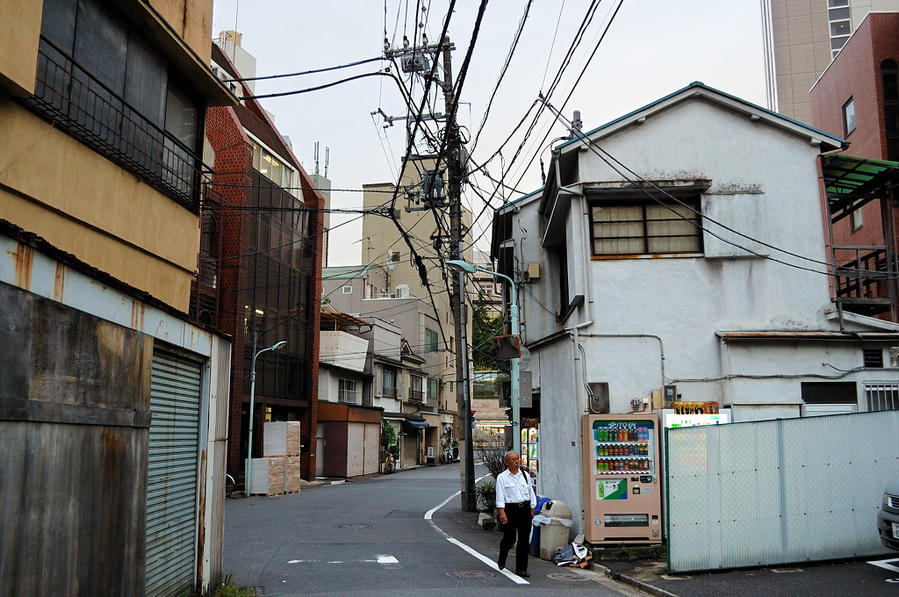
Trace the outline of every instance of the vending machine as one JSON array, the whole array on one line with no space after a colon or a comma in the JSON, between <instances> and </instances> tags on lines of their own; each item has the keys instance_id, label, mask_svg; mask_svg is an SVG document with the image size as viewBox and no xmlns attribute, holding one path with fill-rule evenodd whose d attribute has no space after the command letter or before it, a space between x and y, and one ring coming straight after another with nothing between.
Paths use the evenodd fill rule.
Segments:
<instances>
[{"instance_id":1,"label":"vending machine","mask_svg":"<svg viewBox=\"0 0 899 597\"><path fill-rule=\"evenodd\" d=\"M538 439L538 427L533 427L522 427L520 434L521 444L520 465L528 468L536 474L539 466Z\"/></svg>"},{"instance_id":2,"label":"vending machine","mask_svg":"<svg viewBox=\"0 0 899 597\"><path fill-rule=\"evenodd\" d=\"M609 415L584 415L582 423L584 486L584 539L592 545L613 544L646 544L661 543L662 537L659 453L659 420L657 415L650 413Z\"/></svg>"}]
</instances>

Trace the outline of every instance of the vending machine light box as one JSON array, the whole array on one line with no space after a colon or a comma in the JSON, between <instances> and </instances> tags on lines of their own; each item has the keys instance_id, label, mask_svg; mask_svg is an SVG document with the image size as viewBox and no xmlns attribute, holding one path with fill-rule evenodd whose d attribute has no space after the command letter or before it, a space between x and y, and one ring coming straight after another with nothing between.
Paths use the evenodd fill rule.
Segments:
<instances>
[{"instance_id":1,"label":"vending machine light box","mask_svg":"<svg viewBox=\"0 0 899 597\"><path fill-rule=\"evenodd\" d=\"M661 520L661 502L658 473L659 420L657 414L645 413L629 415L586 415L583 419L585 539L592 544L619 544L660 543L662 539Z\"/></svg>"}]
</instances>

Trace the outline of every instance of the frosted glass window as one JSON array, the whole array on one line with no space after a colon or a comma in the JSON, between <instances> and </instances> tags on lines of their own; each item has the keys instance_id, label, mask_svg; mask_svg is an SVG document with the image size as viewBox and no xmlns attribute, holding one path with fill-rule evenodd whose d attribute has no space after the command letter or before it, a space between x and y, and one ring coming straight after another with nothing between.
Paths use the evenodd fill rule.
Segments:
<instances>
[{"instance_id":1,"label":"frosted glass window","mask_svg":"<svg viewBox=\"0 0 899 597\"><path fill-rule=\"evenodd\" d=\"M694 200L681 205L674 203L662 205L638 203L593 205L591 210L592 252L597 256L691 253L702 252L698 203Z\"/></svg>"}]
</instances>

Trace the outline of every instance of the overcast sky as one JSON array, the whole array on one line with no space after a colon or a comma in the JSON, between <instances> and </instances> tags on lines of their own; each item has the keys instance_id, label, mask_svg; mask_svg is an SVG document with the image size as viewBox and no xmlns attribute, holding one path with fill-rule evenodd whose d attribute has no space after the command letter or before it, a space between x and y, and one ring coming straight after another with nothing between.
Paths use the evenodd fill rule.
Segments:
<instances>
[{"instance_id":1,"label":"overcast sky","mask_svg":"<svg viewBox=\"0 0 899 597\"><path fill-rule=\"evenodd\" d=\"M763 106L765 95L760 0L625 0L563 112L569 118L573 110L581 111L584 129L589 130L697 80ZM370 115L379 109L391 116L403 116L406 110L396 84L384 77L369 77L311 93L261 100L283 135L290 137L294 150L307 172L314 172L313 147L315 140L330 148L328 175L334 188L361 189L362 184L393 181L405 150L406 134L402 121L383 129L383 118ZM350 63L384 54L385 4L382 0L280 1L214 0L213 33L234 28L243 34L243 47L257 59L257 75L288 73ZM534 0L520 40L474 152L475 161L482 164L497 151L543 90L545 94L589 7L590 0ZM487 6L462 93L458 120L467 139L475 136L526 7L525 0L492 0ZM528 193L541 186L538 152L547 162L549 142L567 131L545 111L516 162L509 164L523 137L519 134L486 166L489 173ZM561 108L618 2L603 0L550 101ZM361 222L353 216L332 215L331 226L354 219L331 232L329 266L361 263ZM458 0L447 32L457 48L453 54L453 75L457 77L470 42L480 1ZM385 67L375 62L347 69L314 75L257 82L257 95L306 88ZM387 32L395 48L401 46L404 32L412 40L416 1L387 0ZM428 24L423 28L432 43L440 35L449 0L423 0ZM361 192L344 191L332 194L332 208L360 208ZM488 248L490 209L473 226L478 248ZM483 203L469 190L463 201L479 214ZM521 196L507 190L493 199L495 206ZM487 178L478 177L473 181L487 194L494 190ZM442 94L433 107L443 113ZM421 80L415 81L416 98L420 98Z\"/></svg>"}]
</instances>

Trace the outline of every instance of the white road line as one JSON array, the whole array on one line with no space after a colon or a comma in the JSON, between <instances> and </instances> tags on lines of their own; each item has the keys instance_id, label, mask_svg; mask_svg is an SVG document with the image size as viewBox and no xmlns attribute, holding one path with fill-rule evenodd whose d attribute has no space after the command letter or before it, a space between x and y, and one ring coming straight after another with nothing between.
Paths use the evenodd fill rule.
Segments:
<instances>
[{"instance_id":1,"label":"white road line","mask_svg":"<svg viewBox=\"0 0 899 597\"><path fill-rule=\"evenodd\" d=\"M451 495L438 505L425 513L424 518L434 529L451 543L484 563L490 568L499 572L517 584L529 585L530 583L507 569L499 570L498 565L490 558L452 537L436 525L432 519L434 513L445 505L456 496L460 495L460 491ZM489 473L476 479L475 483L488 476Z\"/></svg>"},{"instance_id":2,"label":"white road line","mask_svg":"<svg viewBox=\"0 0 899 597\"><path fill-rule=\"evenodd\" d=\"M893 565L889 562L899 563L899 558L890 558L886 559L877 561L868 561L869 564L876 566L895 572L899 572L899 566Z\"/></svg>"},{"instance_id":3,"label":"white road line","mask_svg":"<svg viewBox=\"0 0 899 597\"><path fill-rule=\"evenodd\" d=\"M458 491L448 497L441 503L425 513L424 520L430 521L434 513L454 498L460 495L462 491Z\"/></svg>"},{"instance_id":4,"label":"white road line","mask_svg":"<svg viewBox=\"0 0 899 597\"><path fill-rule=\"evenodd\" d=\"M334 561L312 560L305 560L299 559L286 561L289 564L312 563L342 564L363 563L375 563L385 565L390 565L399 563L395 556L388 554L377 554L375 559L366 559L355 561Z\"/></svg>"}]
</instances>

